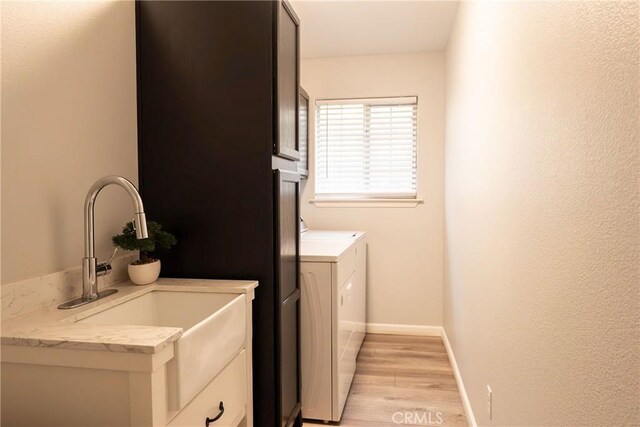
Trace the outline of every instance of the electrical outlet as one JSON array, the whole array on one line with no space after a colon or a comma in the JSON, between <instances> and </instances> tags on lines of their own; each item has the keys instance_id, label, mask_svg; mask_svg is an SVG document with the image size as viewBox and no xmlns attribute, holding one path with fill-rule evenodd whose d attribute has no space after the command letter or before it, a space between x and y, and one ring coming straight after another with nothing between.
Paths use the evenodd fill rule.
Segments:
<instances>
[{"instance_id":1,"label":"electrical outlet","mask_svg":"<svg viewBox=\"0 0 640 427\"><path fill-rule=\"evenodd\" d=\"M488 385L486 386L487 390L487 408L488 416L489 420L492 420L493 411L492 410L492 391L491 387Z\"/></svg>"}]
</instances>

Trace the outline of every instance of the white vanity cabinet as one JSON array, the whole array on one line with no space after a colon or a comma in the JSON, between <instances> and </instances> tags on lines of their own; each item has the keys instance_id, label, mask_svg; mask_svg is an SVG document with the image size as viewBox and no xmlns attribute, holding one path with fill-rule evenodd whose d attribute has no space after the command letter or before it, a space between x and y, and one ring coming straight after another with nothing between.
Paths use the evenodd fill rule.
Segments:
<instances>
[{"instance_id":1,"label":"white vanity cabinet","mask_svg":"<svg viewBox=\"0 0 640 427\"><path fill-rule=\"evenodd\" d=\"M14 321L2 331L2 426L169 426L252 427L252 333L251 308L256 282L206 281L183 279L158 279L163 285L151 285L146 290L134 287L118 292L123 302L104 300L107 308L88 304L69 319L70 311L53 311L41 317L56 317L45 322ZM164 311L185 309L179 305L178 295L187 296L189 292L205 302L214 293L231 301L203 321L195 319L192 326L180 328L155 327L102 323L100 316L111 309L111 318L119 320L124 314L116 312L126 304L135 309L134 316L143 318L144 307L137 303L151 304L150 292L162 292L159 297L173 301ZM198 347L190 353L191 347L200 345L189 338L204 330L219 350L210 354ZM224 361L206 378L202 364L213 363L223 349L228 349ZM243 332L218 336L216 331L205 328L215 320L220 329L231 329L241 323ZM189 316L172 316L157 312L157 318L193 318L198 309L191 302ZM178 362L186 365L186 371L199 372L197 380L175 369ZM175 398L178 386L191 391L182 399ZM180 380L198 384L190 389L174 379L178 371ZM159 320L146 319L147 323Z\"/></svg>"},{"instance_id":2,"label":"white vanity cabinet","mask_svg":"<svg viewBox=\"0 0 640 427\"><path fill-rule=\"evenodd\" d=\"M365 335L366 323L366 266L367 248L365 232L325 232L312 230L301 234L301 300L302 304L301 323L302 358L302 418L329 421L340 421L356 367L356 359Z\"/></svg>"}]
</instances>

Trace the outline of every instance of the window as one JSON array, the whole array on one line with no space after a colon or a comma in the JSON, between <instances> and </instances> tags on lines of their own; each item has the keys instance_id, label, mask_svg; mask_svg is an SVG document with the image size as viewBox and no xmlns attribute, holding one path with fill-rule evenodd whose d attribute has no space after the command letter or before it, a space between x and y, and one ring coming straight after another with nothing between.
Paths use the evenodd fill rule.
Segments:
<instances>
[{"instance_id":1,"label":"window","mask_svg":"<svg viewBox=\"0 0 640 427\"><path fill-rule=\"evenodd\" d=\"M316 100L316 198L321 199L386 199L390 198L407 199L416 198L417 97L333 100Z\"/></svg>"}]
</instances>

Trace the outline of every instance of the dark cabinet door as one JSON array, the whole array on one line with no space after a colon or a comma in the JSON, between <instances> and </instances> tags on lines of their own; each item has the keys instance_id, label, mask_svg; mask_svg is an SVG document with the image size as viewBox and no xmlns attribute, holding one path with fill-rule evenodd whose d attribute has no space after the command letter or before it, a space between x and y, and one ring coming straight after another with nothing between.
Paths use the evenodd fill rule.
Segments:
<instances>
[{"instance_id":1,"label":"dark cabinet door","mask_svg":"<svg viewBox=\"0 0 640 427\"><path fill-rule=\"evenodd\" d=\"M281 303L280 356L281 409L281 427L287 427L297 425L301 416L300 369L300 291L296 290L293 294L288 297L285 301Z\"/></svg>"},{"instance_id":2,"label":"dark cabinet door","mask_svg":"<svg viewBox=\"0 0 640 427\"><path fill-rule=\"evenodd\" d=\"M276 179L275 197L276 205L275 219L276 241L276 291L279 296L279 302L282 302L298 289L298 273L299 225L299 174L278 169L274 171Z\"/></svg>"},{"instance_id":3,"label":"dark cabinet door","mask_svg":"<svg viewBox=\"0 0 640 427\"><path fill-rule=\"evenodd\" d=\"M280 399L281 426L299 425L300 419L300 303L299 276L299 174L292 172L287 172L277 169L274 173L274 189L276 205L275 219L276 245L276 268L275 272L276 298L275 302L278 321L277 333L279 342L278 355L279 372L278 379Z\"/></svg>"},{"instance_id":4,"label":"dark cabinet door","mask_svg":"<svg viewBox=\"0 0 640 427\"><path fill-rule=\"evenodd\" d=\"M299 76L299 20L292 8L286 1L278 1L274 3L277 27L275 40L277 44L274 48L277 73L275 89L276 109L277 113L276 132L274 146L274 154L289 159L296 160L300 158L298 143L298 98Z\"/></svg>"},{"instance_id":5,"label":"dark cabinet door","mask_svg":"<svg viewBox=\"0 0 640 427\"><path fill-rule=\"evenodd\" d=\"M299 147L300 159L298 163L298 171L303 178L307 178L309 171L309 112L309 96L301 86L299 89L299 105L298 124L299 128L298 133Z\"/></svg>"}]
</instances>

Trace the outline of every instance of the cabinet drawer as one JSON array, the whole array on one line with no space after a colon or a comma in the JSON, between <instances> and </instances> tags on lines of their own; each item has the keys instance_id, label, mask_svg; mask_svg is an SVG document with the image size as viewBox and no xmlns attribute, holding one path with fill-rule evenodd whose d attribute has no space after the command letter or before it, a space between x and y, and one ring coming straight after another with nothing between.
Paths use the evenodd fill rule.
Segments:
<instances>
[{"instance_id":1,"label":"cabinet drawer","mask_svg":"<svg viewBox=\"0 0 640 427\"><path fill-rule=\"evenodd\" d=\"M220 412L219 405L223 402L224 412L221 418L209 425L213 427L235 427L237 422L243 417L246 409L247 394L246 359L245 350L242 350L235 359L190 402L167 426L174 427L200 427L205 426L206 417L213 418Z\"/></svg>"}]
</instances>

